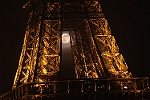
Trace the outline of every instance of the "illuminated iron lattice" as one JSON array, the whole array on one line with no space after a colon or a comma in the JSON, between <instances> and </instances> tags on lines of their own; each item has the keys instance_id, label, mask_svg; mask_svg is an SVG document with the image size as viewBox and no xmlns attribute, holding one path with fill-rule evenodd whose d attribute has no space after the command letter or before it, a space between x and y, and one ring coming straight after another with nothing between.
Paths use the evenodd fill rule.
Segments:
<instances>
[{"instance_id":1,"label":"illuminated iron lattice","mask_svg":"<svg viewBox=\"0 0 150 100\"><path fill-rule=\"evenodd\" d=\"M119 53L119 49L116 43L114 36L112 36L110 28L106 19L102 11L101 6L98 1L83 0L66 0L62 1L56 0L29 0L24 7L29 11L29 19L27 25L24 41L18 67L13 86L14 89L19 85L29 82L46 82L55 80L59 80L60 73L61 59L61 51L62 31L68 31L71 39L71 48L73 60L74 63L72 67L74 67L76 76L77 79L98 78L118 77L123 78L129 78L132 76L130 72L128 72L128 67L124 60L123 56Z\"/></svg>"}]
</instances>

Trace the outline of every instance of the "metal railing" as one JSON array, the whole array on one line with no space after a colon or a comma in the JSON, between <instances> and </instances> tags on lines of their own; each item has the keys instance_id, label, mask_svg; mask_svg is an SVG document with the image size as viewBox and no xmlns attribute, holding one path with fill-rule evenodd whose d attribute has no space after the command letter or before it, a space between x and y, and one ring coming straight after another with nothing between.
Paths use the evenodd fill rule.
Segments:
<instances>
[{"instance_id":1,"label":"metal railing","mask_svg":"<svg viewBox=\"0 0 150 100\"><path fill-rule=\"evenodd\" d=\"M144 93L148 91L149 90L149 86L148 77L140 77L142 78L137 77L139 78L122 79L124 78L111 79L113 78L103 79L93 79L75 80L56 81L46 82L29 83L23 84L5 94L1 96L0 95L0 100L29 100L24 98L30 98L32 100L39 100L39 99L36 99L35 98L47 96L55 96L59 95L64 96L68 95L73 95L78 96L76 95L93 94L101 94L108 93L109 95L114 93L116 96L116 93L120 93L122 94L127 93L128 95L131 93L141 93L141 98L144 94ZM45 100L44 99L40 99L41 100ZM32 99L31 98L31 97L33 98L35 99ZM77 99L72 99L75 100Z\"/></svg>"}]
</instances>

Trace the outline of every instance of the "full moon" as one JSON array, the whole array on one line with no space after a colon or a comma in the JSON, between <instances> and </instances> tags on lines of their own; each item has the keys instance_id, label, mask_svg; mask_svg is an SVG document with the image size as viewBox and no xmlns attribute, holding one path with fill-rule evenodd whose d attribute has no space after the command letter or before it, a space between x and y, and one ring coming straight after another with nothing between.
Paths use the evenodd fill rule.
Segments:
<instances>
[{"instance_id":1,"label":"full moon","mask_svg":"<svg viewBox=\"0 0 150 100\"><path fill-rule=\"evenodd\" d=\"M62 42L65 43L69 43L70 42L70 38L69 34L65 33L63 34L62 35Z\"/></svg>"}]
</instances>

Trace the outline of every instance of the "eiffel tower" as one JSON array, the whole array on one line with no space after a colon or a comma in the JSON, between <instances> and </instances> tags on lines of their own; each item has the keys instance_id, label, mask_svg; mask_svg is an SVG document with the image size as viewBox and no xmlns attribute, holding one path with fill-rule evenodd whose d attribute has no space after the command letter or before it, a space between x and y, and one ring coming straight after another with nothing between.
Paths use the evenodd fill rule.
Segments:
<instances>
[{"instance_id":1,"label":"eiffel tower","mask_svg":"<svg viewBox=\"0 0 150 100\"><path fill-rule=\"evenodd\" d=\"M103 14L101 6L98 0L29 0L23 7L28 10L29 14L29 20L28 20L21 54L19 62L18 67L11 92L5 94L0 97L0 100L66 100L95 100L104 99L109 100L111 97L110 93L114 93L114 95L121 93L127 95L127 98L131 99L132 93L135 100L137 94L141 96L138 98L143 98L144 91L148 86L148 78L133 78L131 73L128 71L128 67L122 55L119 51L119 48L112 33L104 14ZM62 67L67 66L68 63L72 63L71 64L72 71L76 79L63 80L62 75ZM114 90L120 92L110 92ZM134 92L130 92L130 90L134 90ZM109 97L107 99L104 97Z\"/></svg>"}]
</instances>

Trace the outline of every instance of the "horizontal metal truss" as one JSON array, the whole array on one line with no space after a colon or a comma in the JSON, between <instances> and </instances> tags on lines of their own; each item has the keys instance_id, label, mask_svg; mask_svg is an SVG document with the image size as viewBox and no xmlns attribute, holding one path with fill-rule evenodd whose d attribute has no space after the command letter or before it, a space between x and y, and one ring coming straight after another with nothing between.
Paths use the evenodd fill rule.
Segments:
<instances>
[{"instance_id":1,"label":"horizontal metal truss","mask_svg":"<svg viewBox=\"0 0 150 100\"><path fill-rule=\"evenodd\" d=\"M87 1L83 3L81 2L63 2L65 3L61 2L62 3L58 2L53 2L55 3L50 2L46 2L44 3L44 7L43 18L48 20L49 19L79 19L94 18L100 18L105 17L103 13L102 12L100 5L97 1L93 1L93 3L90 3L90 1Z\"/></svg>"}]
</instances>

